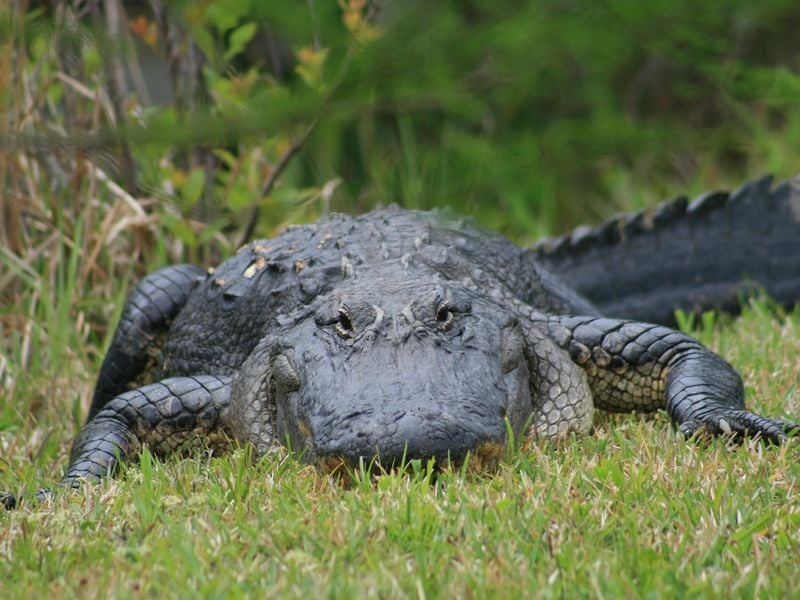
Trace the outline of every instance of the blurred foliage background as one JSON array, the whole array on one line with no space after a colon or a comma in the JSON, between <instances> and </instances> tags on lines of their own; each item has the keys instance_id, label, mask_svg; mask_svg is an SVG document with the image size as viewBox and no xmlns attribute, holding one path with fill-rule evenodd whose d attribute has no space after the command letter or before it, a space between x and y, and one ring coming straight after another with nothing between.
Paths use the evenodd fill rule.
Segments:
<instances>
[{"instance_id":1,"label":"blurred foliage background","mask_svg":"<svg viewBox=\"0 0 800 600\"><path fill-rule=\"evenodd\" d=\"M229 0L123 2L119 0L9 1L0 6L0 324L3 329L0 378L11 391L25 381L35 356L54 382L62 371L81 371L97 360L130 282L166 262L195 261L207 265L234 251L244 239L271 235L288 223L312 220L330 210L358 213L392 201L411 208L448 206L524 243L621 210L650 205L665 197L733 187L768 170L781 178L796 174L800 156L800 4L792 0L672 0L382 1L350 0L305 2ZM89 398L83 390L76 399L76 415ZM43 400L52 390L29 391Z\"/></svg>"}]
</instances>

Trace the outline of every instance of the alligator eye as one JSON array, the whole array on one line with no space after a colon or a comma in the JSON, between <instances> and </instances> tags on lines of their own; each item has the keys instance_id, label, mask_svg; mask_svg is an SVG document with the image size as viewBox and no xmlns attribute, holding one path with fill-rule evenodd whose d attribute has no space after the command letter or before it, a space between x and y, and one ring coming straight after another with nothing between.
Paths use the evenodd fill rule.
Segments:
<instances>
[{"instance_id":1,"label":"alligator eye","mask_svg":"<svg viewBox=\"0 0 800 600\"><path fill-rule=\"evenodd\" d=\"M438 324L441 329L447 329L452 324L453 318L453 314L447 302L443 301L437 306L435 317Z\"/></svg>"},{"instance_id":2,"label":"alligator eye","mask_svg":"<svg viewBox=\"0 0 800 600\"><path fill-rule=\"evenodd\" d=\"M338 319L334 328L341 337L352 337L354 333L354 330L351 313L347 307L343 305L338 312Z\"/></svg>"}]
</instances>

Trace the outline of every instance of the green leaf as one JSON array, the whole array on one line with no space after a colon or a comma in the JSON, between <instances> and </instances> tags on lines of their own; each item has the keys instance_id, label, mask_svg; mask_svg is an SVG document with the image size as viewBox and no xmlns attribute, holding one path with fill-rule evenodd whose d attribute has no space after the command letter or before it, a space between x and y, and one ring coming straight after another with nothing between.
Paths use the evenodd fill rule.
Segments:
<instances>
[{"instance_id":1,"label":"green leaf","mask_svg":"<svg viewBox=\"0 0 800 600\"><path fill-rule=\"evenodd\" d=\"M197 237L189 224L181 218L169 213L162 213L161 217L165 227L171 234L179 239L190 247L194 247L197 241Z\"/></svg>"},{"instance_id":2,"label":"green leaf","mask_svg":"<svg viewBox=\"0 0 800 600\"><path fill-rule=\"evenodd\" d=\"M205 20L213 25L219 32L224 32L236 26L236 24L250 12L251 4L250 0L218 0L209 4L206 9L204 14Z\"/></svg>"},{"instance_id":3,"label":"green leaf","mask_svg":"<svg viewBox=\"0 0 800 600\"><path fill-rule=\"evenodd\" d=\"M181 186L180 191L182 199L182 208L187 209L194 205L198 200L203 191L205 183L205 174L200 168L194 168L189 174Z\"/></svg>"},{"instance_id":4,"label":"green leaf","mask_svg":"<svg viewBox=\"0 0 800 600\"><path fill-rule=\"evenodd\" d=\"M216 48L216 44L212 35L205 27L196 27L191 31L192 39L200 48L206 57L211 58L217 55Z\"/></svg>"},{"instance_id":5,"label":"green leaf","mask_svg":"<svg viewBox=\"0 0 800 600\"><path fill-rule=\"evenodd\" d=\"M763 530L767 530L770 522L774 520L774 515L770 514L763 514L753 522L742 526L733 533L730 538L731 543L738 543L743 545L746 551L751 547L754 534Z\"/></svg>"},{"instance_id":6,"label":"green leaf","mask_svg":"<svg viewBox=\"0 0 800 600\"><path fill-rule=\"evenodd\" d=\"M256 32L258 26L254 23L247 23L235 29L230 36L228 48L224 54L224 59L228 61L243 51Z\"/></svg>"}]
</instances>

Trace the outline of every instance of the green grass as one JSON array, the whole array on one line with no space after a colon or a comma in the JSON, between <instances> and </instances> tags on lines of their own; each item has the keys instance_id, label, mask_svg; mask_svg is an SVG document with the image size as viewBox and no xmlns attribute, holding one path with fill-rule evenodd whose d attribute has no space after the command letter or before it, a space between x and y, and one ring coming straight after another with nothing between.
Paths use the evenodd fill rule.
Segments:
<instances>
[{"instance_id":1,"label":"green grass","mask_svg":"<svg viewBox=\"0 0 800 600\"><path fill-rule=\"evenodd\" d=\"M556 448L539 446L507 456L497 472L479 474L445 472L433 481L422 465L412 476L388 475L372 480L356 474L341 481L329 478L281 453L254 464L244 448L222 457L194 456L160 463L146 454L119 477L74 493L60 493L51 505L0 514L0 575L5 597L70 596L92 597L165 596L235 597L285 595L292 597L510 597L666 597L685 596L790 597L796 589L796 558L800 549L800 464L797 443L779 449L751 443L732 450L721 439L699 446L676 441L665 414L598 416L593 434ZM753 408L771 415L799 415L800 313L780 315L764 302L752 302L740 319L719 323L707 318L697 337L724 353L743 373ZM4 430L0 433L5 469L0 476L0 489L27 489L53 482L64 463L74 429L73 402L91 390L91 379L80 373L60 385L74 394L55 395L38 420L4 402Z\"/></svg>"}]
</instances>

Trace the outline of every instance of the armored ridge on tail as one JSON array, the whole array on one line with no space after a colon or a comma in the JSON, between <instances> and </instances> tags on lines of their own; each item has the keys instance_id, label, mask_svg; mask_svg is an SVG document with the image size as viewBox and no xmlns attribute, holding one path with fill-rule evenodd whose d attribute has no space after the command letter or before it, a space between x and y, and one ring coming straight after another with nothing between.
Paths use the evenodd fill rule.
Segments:
<instances>
[{"instance_id":1,"label":"armored ridge on tail","mask_svg":"<svg viewBox=\"0 0 800 600\"><path fill-rule=\"evenodd\" d=\"M793 306L800 298L800 178L789 179L771 189L772 177L764 177L748 183L733 193L707 193L690 202L684 197L662 203L654 208L615 216L595 228L581 227L561 238L541 240L533 250L537 262L567 285L594 303L604 315L672 325L676 308L694 312L716 308L731 312L737 312L743 296L761 288L783 306Z\"/></svg>"},{"instance_id":2,"label":"armored ridge on tail","mask_svg":"<svg viewBox=\"0 0 800 600\"><path fill-rule=\"evenodd\" d=\"M446 223L439 214L388 208L357 217L336 215L312 225L289 228L275 238L251 243L214 270L188 265L168 266L142 279L129 297L100 373L88 421L74 441L62 486L74 488L114 473L119 461L134 459L145 444L158 457L199 445L223 450L230 440L253 446L257 456L286 443L304 459L328 470L375 460L387 468L410 459L491 464L505 451L508 435L556 440L590 431L593 411L666 411L682 434L754 435L781 444L800 431L794 424L761 416L745 409L743 383L731 365L689 336L661 325L609 317L644 315L650 320L668 320L674 306L723 304L746 271L785 303L800 298L800 233L797 190L788 182L772 192L764 179L730 195L711 195L692 203L672 202L653 212L620 217L597 229L576 233L547 249L524 250L498 235L464 224ZM0 494L0 503L12 508L16 497Z\"/></svg>"}]
</instances>

